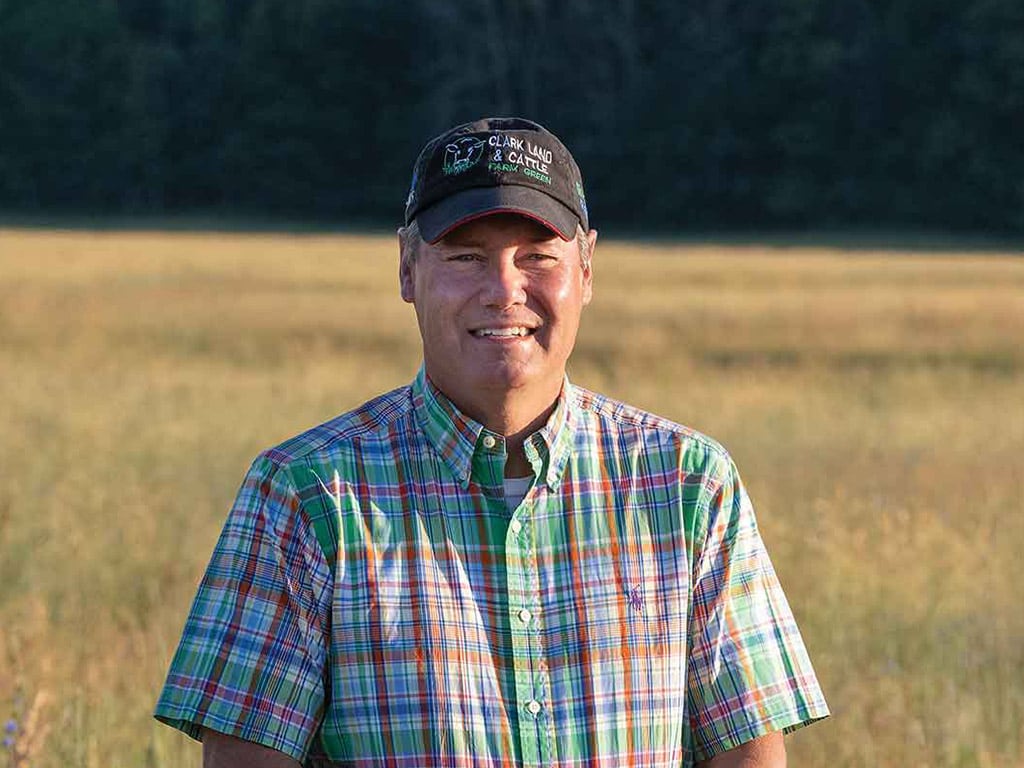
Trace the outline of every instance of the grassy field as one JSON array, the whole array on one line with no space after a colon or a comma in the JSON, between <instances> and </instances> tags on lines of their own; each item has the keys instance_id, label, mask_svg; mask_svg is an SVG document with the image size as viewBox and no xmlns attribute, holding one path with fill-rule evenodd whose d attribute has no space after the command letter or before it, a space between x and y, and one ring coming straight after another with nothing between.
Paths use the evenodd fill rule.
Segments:
<instances>
[{"instance_id":1,"label":"grassy field","mask_svg":"<svg viewBox=\"0 0 1024 768\"><path fill-rule=\"evenodd\" d=\"M1018 567L1024 545L1024 260L1004 254L843 251L816 247L603 245L597 249L594 303L587 309L571 373L575 380L710 433L733 451L753 498L762 528L835 716L788 738L791 766L1024 767L1024 620ZM242 474L256 451L412 378L420 355L412 309L398 300L393 240L367 237L0 231L0 719L17 721L13 747L0 750L0 766L198 766L199 748L149 718L195 586Z\"/></svg>"}]
</instances>

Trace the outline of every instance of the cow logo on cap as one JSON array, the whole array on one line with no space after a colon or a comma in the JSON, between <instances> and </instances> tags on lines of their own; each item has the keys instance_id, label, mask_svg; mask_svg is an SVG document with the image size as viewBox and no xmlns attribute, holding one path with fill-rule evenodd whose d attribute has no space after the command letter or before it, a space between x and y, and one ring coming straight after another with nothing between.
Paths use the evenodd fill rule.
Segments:
<instances>
[{"instance_id":1,"label":"cow logo on cap","mask_svg":"<svg viewBox=\"0 0 1024 768\"><path fill-rule=\"evenodd\" d=\"M443 163L443 170L446 175L459 174L476 165L483 155L484 141L470 136L464 136L446 145Z\"/></svg>"}]
</instances>

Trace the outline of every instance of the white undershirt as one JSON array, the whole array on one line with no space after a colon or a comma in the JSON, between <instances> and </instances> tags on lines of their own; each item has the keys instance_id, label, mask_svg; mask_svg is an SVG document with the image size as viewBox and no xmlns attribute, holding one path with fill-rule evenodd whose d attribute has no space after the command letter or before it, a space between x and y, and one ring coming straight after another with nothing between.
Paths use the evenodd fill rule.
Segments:
<instances>
[{"instance_id":1,"label":"white undershirt","mask_svg":"<svg viewBox=\"0 0 1024 768\"><path fill-rule=\"evenodd\" d=\"M504 478L504 491L507 507L510 513L514 511L520 504L528 491L533 481L532 475L526 477Z\"/></svg>"}]
</instances>

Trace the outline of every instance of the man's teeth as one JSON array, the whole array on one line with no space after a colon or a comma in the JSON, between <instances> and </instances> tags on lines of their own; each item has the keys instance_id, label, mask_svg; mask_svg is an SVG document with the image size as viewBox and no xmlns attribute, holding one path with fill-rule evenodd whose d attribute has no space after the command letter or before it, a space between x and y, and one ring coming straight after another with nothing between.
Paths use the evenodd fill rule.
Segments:
<instances>
[{"instance_id":1,"label":"man's teeth","mask_svg":"<svg viewBox=\"0 0 1024 768\"><path fill-rule=\"evenodd\" d=\"M474 335L478 337L484 337L493 336L504 337L527 336L532 332L531 329L524 327L516 327L512 328L480 329L473 331Z\"/></svg>"}]
</instances>

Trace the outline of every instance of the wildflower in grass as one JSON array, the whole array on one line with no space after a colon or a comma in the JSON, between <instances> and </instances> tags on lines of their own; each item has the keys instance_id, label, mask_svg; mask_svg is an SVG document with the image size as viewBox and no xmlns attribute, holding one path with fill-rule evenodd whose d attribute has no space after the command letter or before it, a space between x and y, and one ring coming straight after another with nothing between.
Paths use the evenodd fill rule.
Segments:
<instances>
[{"instance_id":1,"label":"wildflower in grass","mask_svg":"<svg viewBox=\"0 0 1024 768\"><path fill-rule=\"evenodd\" d=\"M6 724L4 731L7 734L14 734L17 730L17 721L13 719L9 719Z\"/></svg>"},{"instance_id":2,"label":"wildflower in grass","mask_svg":"<svg viewBox=\"0 0 1024 768\"><path fill-rule=\"evenodd\" d=\"M15 740L12 736L9 735L4 737L3 742L2 740L3 747L9 749L13 747Z\"/></svg>"}]
</instances>

